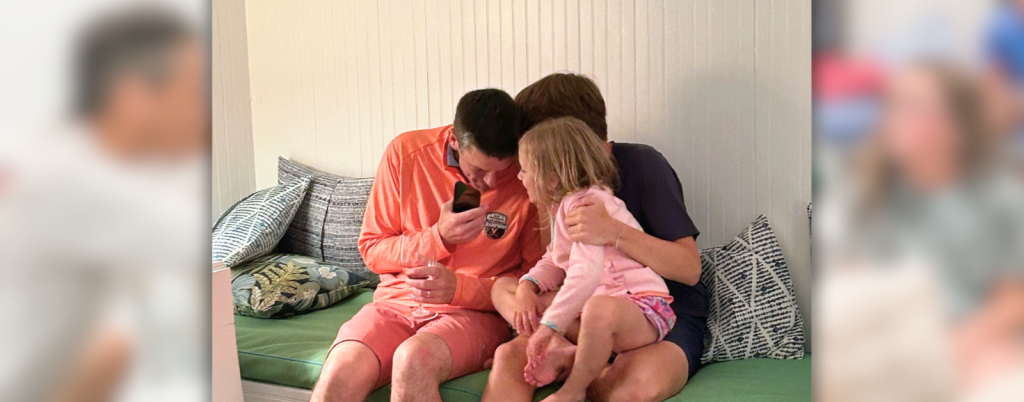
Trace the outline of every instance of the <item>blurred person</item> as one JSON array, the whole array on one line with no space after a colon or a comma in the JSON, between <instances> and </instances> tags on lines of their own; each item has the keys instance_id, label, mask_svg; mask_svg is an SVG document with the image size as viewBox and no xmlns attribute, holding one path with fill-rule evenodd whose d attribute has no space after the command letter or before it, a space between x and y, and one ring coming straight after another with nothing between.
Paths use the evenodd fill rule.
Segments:
<instances>
[{"instance_id":1,"label":"blurred person","mask_svg":"<svg viewBox=\"0 0 1024 402\"><path fill-rule=\"evenodd\" d=\"M946 63L920 62L898 71L888 82L883 101L883 114L878 133L872 138L859 168L857 185L841 198L850 201L844 213L831 213L833 230L838 227L846 236L831 237L825 246L827 272L819 288L824 290L819 350L825 359L820 393L830 400L864 400L856 396L901 396L900 400L955 400L977 395L999 383L1014 383L1006 377L1024 374L1024 196L1020 181L1002 171L992 157L1000 143L992 134L978 83ZM844 356L844 350L862 350L868 346L881 352L848 356L852 361L828 361L829 356ZM849 289L853 283L869 300L856 301ZM863 389L843 394L855 384L861 384ZM847 322L836 318L841 311ZM900 367L895 373L886 369Z\"/></svg>"},{"instance_id":2,"label":"blurred person","mask_svg":"<svg viewBox=\"0 0 1024 402\"><path fill-rule=\"evenodd\" d=\"M202 43L185 22L168 10L145 5L117 10L91 22L81 32L76 50L74 117L54 129L9 139L0 151L0 242L12 257L4 276L14 284L10 300L37 300L10 320L12 330L0 335L0 399L66 401L137 400L203 400L209 392L200 382L205 364L202 354L203 333L194 316L205 313L200 298L205 269L202 243L194 236L205 231L208 218L203 210L207 174L204 153L210 131ZM42 280L46 283L44 296L30 283Z\"/></svg>"},{"instance_id":3,"label":"blurred person","mask_svg":"<svg viewBox=\"0 0 1024 402\"><path fill-rule=\"evenodd\" d=\"M78 47L75 108L88 130L94 134L101 149L116 158L151 158L165 159L196 155L197 151L209 146L208 99L204 83L205 61L203 45L183 22L171 17L169 11L157 8L140 7L100 19L86 30Z\"/></svg>"}]
</instances>

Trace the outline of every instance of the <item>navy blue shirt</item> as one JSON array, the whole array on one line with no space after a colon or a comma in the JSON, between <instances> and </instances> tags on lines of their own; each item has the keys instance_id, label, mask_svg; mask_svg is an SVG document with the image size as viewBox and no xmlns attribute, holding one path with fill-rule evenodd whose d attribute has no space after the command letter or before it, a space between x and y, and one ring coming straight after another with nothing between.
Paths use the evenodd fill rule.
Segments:
<instances>
[{"instance_id":1,"label":"navy blue shirt","mask_svg":"<svg viewBox=\"0 0 1024 402\"><path fill-rule=\"evenodd\" d=\"M649 146L641 144L612 143L612 153L618 165L620 173L620 187L614 194L622 200L646 233L660 239L673 242L681 238L690 237L697 238L699 232L686 211L681 184L674 170L661 153ZM667 286L674 300L671 305L677 316L684 314L700 317L707 317L707 299L705 286L699 282L694 287L666 279Z\"/></svg>"}]
</instances>

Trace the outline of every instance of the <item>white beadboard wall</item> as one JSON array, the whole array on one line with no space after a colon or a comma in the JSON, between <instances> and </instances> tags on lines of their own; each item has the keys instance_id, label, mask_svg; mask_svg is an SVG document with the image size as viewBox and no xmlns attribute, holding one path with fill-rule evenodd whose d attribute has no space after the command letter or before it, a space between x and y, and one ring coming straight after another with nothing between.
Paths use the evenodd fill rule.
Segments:
<instances>
[{"instance_id":1,"label":"white beadboard wall","mask_svg":"<svg viewBox=\"0 0 1024 402\"><path fill-rule=\"evenodd\" d=\"M493 86L514 94L532 82L554 71L584 72L598 83L608 104L611 140L650 144L662 152L677 171L684 188L687 206L701 233L697 244L706 247L727 242L762 212L772 221L795 279L798 299L810 331L811 263L806 205L811 201L811 2L807 0L488 0L273 1L248 0L246 10L256 188L268 187L276 182L276 158L279 154L342 176L373 176L386 143L402 131L450 124L458 98L469 90Z\"/></svg>"},{"instance_id":2,"label":"white beadboard wall","mask_svg":"<svg viewBox=\"0 0 1024 402\"><path fill-rule=\"evenodd\" d=\"M256 188L249 79L248 52L244 0L218 0L212 2L212 86L211 90L213 135L212 140L212 211L213 219L239 199L253 192Z\"/></svg>"}]
</instances>

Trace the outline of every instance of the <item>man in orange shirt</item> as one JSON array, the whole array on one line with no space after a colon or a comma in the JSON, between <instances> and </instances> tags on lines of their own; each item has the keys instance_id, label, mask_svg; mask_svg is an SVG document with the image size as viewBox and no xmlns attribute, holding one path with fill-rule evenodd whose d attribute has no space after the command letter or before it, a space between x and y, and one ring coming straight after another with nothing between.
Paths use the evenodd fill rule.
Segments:
<instances>
[{"instance_id":1,"label":"man in orange shirt","mask_svg":"<svg viewBox=\"0 0 1024 402\"><path fill-rule=\"evenodd\" d=\"M481 370L485 361L492 357L496 347L510 338L510 328L495 311L490 293L497 277L518 276L534 266L543 253L536 208L529 201L525 189L517 178L518 113L510 95L495 88L468 92L457 105L454 125L399 134L388 146L378 169L365 214L359 247L367 266L382 277L373 301L341 327L313 393L313 401L362 401L372 390L393 382L391 400L441 400L438 387L443 381ZM459 213L452 212L452 194L456 182L465 181L482 192L480 207ZM429 268L407 252L412 246L423 255L435 254L438 264ZM410 315L420 302L438 317L425 320Z\"/></svg>"}]
</instances>

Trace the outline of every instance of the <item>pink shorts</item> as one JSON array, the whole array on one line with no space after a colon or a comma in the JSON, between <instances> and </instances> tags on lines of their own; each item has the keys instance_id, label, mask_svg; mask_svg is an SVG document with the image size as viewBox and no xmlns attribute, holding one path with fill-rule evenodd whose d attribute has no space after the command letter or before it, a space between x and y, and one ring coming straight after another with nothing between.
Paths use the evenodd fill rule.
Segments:
<instances>
[{"instance_id":1,"label":"pink shorts","mask_svg":"<svg viewBox=\"0 0 1024 402\"><path fill-rule=\"evenodd\" d=\"M492 358L497 347L511 338L510 328L501 316L495 313L447 307L431 306L427 308L440 313L438 317L428 321L418 321L411 318L408 313L415 308L386 301L369 303L341 327L332 347L346 341L357 341L364 344L372 350L380 362L380 371L375 389L390 382L394 354L401 343L420 332L436 334L445 342L452 356L451 379L482 370L485 361Z\"/></svg>"},{"instance_id":2,"label":"pink shorts","mask_svg":"<svg viewBox=\"0 0 1024 402\"><path fill-rule=\"evenodd\" d=\"M664 297L655 295L639 295L627 294L626 297L639 307L646 318L657 330L658 336L655 342L663 340L673 327L676 321L676 316L669 303Z\"/></svg>"}]
</instances>

